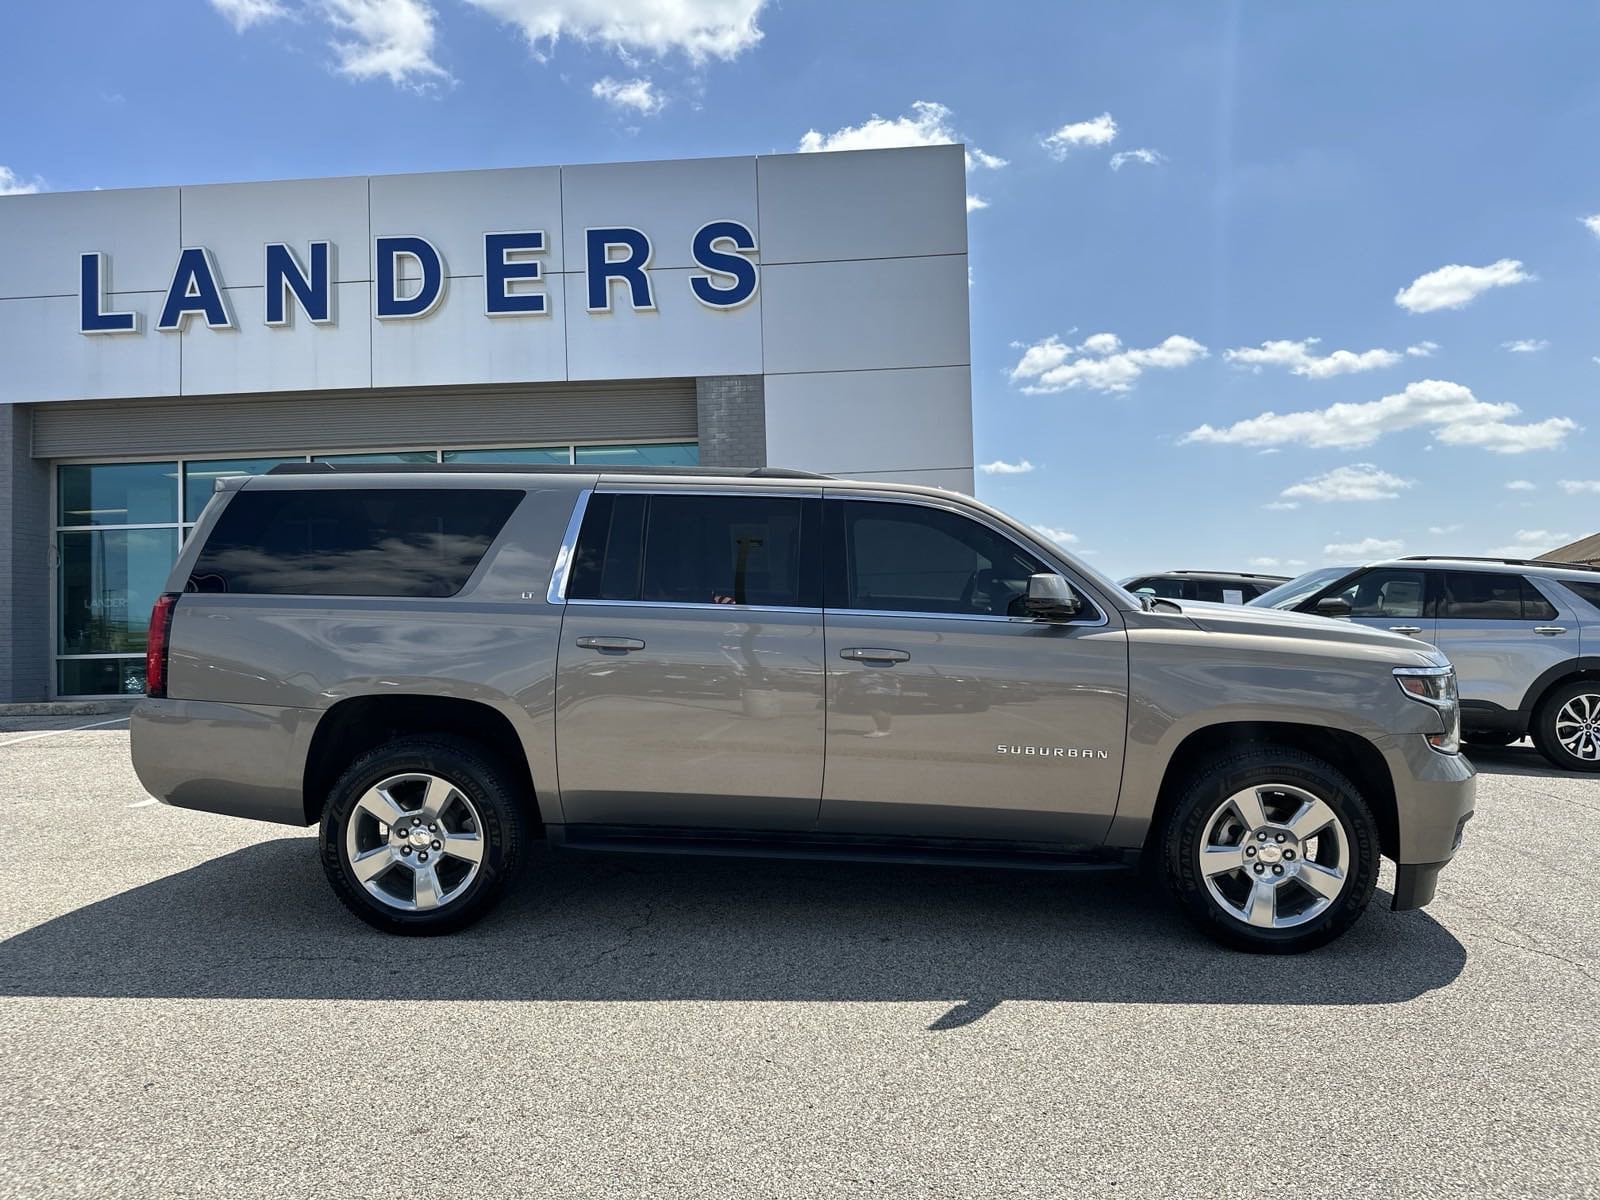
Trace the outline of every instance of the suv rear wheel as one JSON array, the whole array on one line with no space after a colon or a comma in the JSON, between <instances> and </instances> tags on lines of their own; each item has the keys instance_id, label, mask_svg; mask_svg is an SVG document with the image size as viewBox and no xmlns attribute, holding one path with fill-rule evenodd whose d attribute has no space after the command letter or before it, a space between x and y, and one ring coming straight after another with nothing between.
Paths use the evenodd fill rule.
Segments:
<instances>
[{"instance_id":1,"label":"suv rear wheel","mask_svg":"<svg viewBox=\"0 0 1600 1200\"><path fill-rule=\"evenodd\" d=\"M337 780L325 806L319 837L323 867L338 897L354 914L385 932L420 935L448 933L472 923L495 904L522 861L523 818L505 772L482 748L463 740L441 737L397 739L362 756Z\"/></svg>"},{"instance_id":2,"label":"suv rear wheel","mask_svg":"<svg viewBox=\"0 0 1600 1200\"><path fill-rule=\"evenodd\" d=\"M1295 953L1321 946L1347 930L1363 914L1374 892L1381 850L1376 821L1354 785L1332 766L1297 749L1267 745L1243 749L1215 758L1201 769L1166 819L1160 846L1168 885L1191 919L1210 936L1234 948L1266 953Z\"/></svg>"},{"instance_id":3,"label":"suv rear wheel","mask_svg":"<svg viewBox=\"0 0 1600 1200\"><path fill-rule=\"evenodd\" d=\"M1531 730L1534 745L1551 763L1563 769L1588 772L1600 772L1600 680L1577 680L1555 688L1541 703Z\"/></svg>"}]
</instances>

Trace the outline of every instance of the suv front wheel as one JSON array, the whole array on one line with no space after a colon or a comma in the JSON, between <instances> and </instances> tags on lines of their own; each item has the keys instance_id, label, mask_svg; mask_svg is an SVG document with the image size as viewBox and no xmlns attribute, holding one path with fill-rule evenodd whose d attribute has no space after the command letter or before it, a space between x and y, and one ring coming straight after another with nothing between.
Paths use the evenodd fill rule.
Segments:
<instances>
[{"instance_id":1,"label":"suv front wheel","mask_svg":"<svg viewBox=\"0 0 1600 1200\"><path fill-rule=\"evenodd\" d=\"M496 902L522 861L523 820L514 791L506 784L506 772L474 743L448 737L418 737L392 741L358 758L335 784L326 803L320 831L320 851L324 869L340 901L366 922L389 933L423 935L453 932L475 921Z\"/></svg>"},{"instance_id":2,"label":"suv front wheel","mask_svg":"<svg viewBox=\"0 0 1600 1200\"><path fill-rule=\"evenodd\" d=\"M1551 763L1563 769L1588 772L1600 772L1600 680L1577 680L1556 688L1541 703L1531 730L1534 745Z\"/></svg>"},{"instance_id":3,"label":"suv front wheel","mask_svg":"<svg viewBox=\"0 0 1600 1200\"><path fill-rule=\"evenodd\" d=\"M1381 850L1377 823L1354 785L1332 766L1313 756L1289 747L1255 746L1219 756L1203 767L1169 813L1160 843L1167 884L1192 920L1210 936L1234 948L1265 953L1296 953L1322 945L1348 930L1366 909L1375 887Z\"/></svg>"}]
</instances>

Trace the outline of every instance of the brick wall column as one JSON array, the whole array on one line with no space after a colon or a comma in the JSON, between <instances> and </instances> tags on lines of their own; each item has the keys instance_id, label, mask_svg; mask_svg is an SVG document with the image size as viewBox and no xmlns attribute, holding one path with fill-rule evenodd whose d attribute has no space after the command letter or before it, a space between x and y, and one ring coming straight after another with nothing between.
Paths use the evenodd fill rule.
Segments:
<instances>
[{"instance_id":1,"label":"brick wall column","mask_svg":"<svg viewBox=\"0 0 1600 1200\"><path fill-rule=\"evenodd\" d=\"M766 465L766 439L763 377L758 376L699 377L696 382L697 420L700 465L721 468L758 468Z\"/></svg>"},{"instance_id":2,"label":"brick wall column","mask_svg":"<svg viewBox=\"0 0 1600 1200\"><path fill-rule=\"evenodd\" d=\"M49 575L50 507L48 464L31 457L32 410L28 406L0 404L0 702L44 700L49 695Z\"/></svg>"}]
</instances>

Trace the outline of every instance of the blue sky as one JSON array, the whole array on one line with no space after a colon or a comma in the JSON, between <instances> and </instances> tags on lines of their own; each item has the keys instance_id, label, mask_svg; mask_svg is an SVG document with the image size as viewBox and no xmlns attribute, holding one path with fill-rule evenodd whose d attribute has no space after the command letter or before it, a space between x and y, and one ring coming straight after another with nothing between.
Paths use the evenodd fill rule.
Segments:
<instances>
[{"instance_id":1,"label":"blue sky","mask_svg":"<svg viewBox=\"0 0 1600 1200\"><path fill-rule=\"evenodd\" d=\"M1074 547L1114 574L1174 566L1283 569L1397 552L1537 552L1600 527L1600 74L1600 6L1479 3L886 4L687 0L165 0L157 4L11 5L0 47L0 189L67 189L740 153L962 139L972 152L970 233L973 376L977 456L980 496L1072 539Z\"/></svg>"}]
</instances>

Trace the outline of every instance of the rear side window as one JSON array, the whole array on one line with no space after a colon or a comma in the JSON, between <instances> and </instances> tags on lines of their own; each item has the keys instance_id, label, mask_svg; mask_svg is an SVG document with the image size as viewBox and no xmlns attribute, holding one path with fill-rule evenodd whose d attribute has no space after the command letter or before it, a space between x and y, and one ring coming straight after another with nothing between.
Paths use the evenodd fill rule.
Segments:
<instances>
[{"instance_id":1,"label":"rear side window","mask_svg":"<svg viewBox=\"0 0 1600 1200\"><path fill-rule=\"evenodd\" d=\"M1442 619L1511 620L1551 620L1558 615L1547 599L1522 577L1517 575L1482 572L1446 572L1438 616Z\"/></svg>"},{"instance_id":2,"label":"rear side window","mask_svg":"<svg viewBox=\"0 0 1600 1200\"><path fill-rule=\"evenodd\" d=\"M524 494L520 491L447 489L245 490L233 497L218 520L188 580L188 591L208 593L404 597L448 597L460 591Z\"/></svg>"},{"instance_id":3,"label":"rear side window","mask_svg":"<svg viewBox=\"0 0 1600 1200\"><path fill-rule=\"evenodd\" d=\"M603 494L592 495L579 536L567 589L569 600L629 600L663 604L737 604L773 607L819 607L817 501L801 497Z\"/></svg>"}]
</instances>

